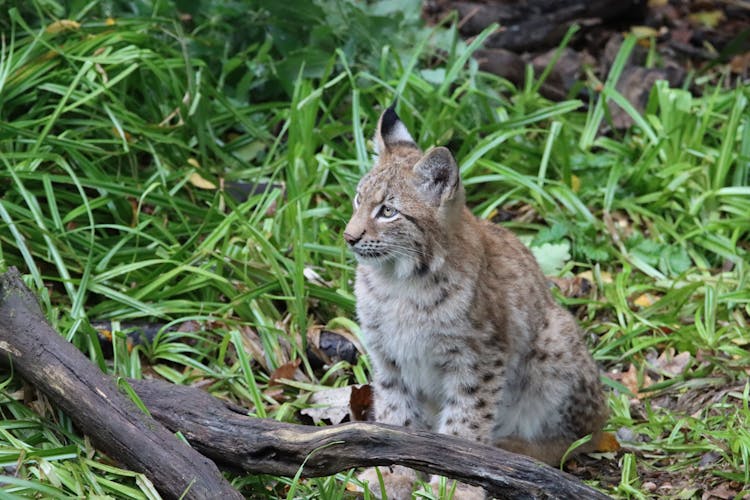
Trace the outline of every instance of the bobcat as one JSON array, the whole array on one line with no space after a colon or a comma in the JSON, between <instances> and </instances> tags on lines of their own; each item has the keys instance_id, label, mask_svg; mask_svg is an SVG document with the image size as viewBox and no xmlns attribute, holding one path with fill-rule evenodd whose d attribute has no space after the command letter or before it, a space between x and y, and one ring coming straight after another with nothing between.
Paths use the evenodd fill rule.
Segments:
<instances>
[{"instance_id":1,"label":"bobcat","mask_svg":"<svg viewBox=\"0 0 750 500\"><path fill-rule=\"evenodd\" d=\"M457 164L448 149L439 146L423 153L391 106L380 116L374 140L377 155L373 169L360 180L354 200L354 212L343 235L358 261L355 286L358 316L374 373L374 417L379 422L451 434L528 455L554 466L575 439L594 433L591 443L596 443L608 414L597 368L582 339L582 334L571 314L557 304L533 255L512 233L492 223L478 219L468 210ZM389 498L410 498L416 472L403 467L381 468ZM484 498L483 489L459 484L455 498ZM359 476L377 491L378 479L373 468Z\"/></svg>"}]
</instances>

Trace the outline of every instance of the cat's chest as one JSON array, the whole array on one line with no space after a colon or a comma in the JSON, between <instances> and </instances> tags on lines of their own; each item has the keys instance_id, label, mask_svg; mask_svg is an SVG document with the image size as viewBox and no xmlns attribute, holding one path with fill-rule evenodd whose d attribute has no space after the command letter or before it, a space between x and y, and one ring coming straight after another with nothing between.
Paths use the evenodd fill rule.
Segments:
<instances>
[{"instance_id":1,"label":"cat's chest","mask_svg":"<svg viewBox=\"0 0 750 500\"><path fill-rule=\"evenodd\" d=\"M392 339L400 347L408 349L432 336L442 336L470 321L470 305L473 298L474 289L473 284L465 280L429 280L406 283L398 282L359 272L355 288L358 315L365 330L376 330Z\"/></svg>"},{"instance_id":2,"label":"cat's chest","mask_svg":"<svg viewBox=\"0 0 750 500\"><path fill-rule=\"evenodd\" d=\"M470 283L455 281L441 281L423 286L405 285L398 286L372 278L363 280L358 276L357 293L358 312L366 343L371 354L377 354L398 365L401 377L411 385L429 394L434 393L441 378L440 368L446 349L446 342L460 342L452 339L454 333L466 333L471 327L469 310L473 291Z\"/></svg>"}]
</instances>

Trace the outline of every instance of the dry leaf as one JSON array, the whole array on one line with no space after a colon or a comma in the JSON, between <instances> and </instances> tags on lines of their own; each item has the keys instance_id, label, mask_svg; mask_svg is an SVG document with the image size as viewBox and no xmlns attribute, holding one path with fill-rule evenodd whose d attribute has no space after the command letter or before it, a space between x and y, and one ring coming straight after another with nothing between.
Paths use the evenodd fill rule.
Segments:
<instances>
[{"instance_id":1,"label":"dry leaf","mask_svg":"<svg viewBox=\"0 0 750 500\"><path fill-rule=\"evenodd\" d=\"M373 394L372 387L368 384L357 387L353 385L350 397L350 412L352 420L361 421L367 421L370 414L373 403Z\"/></svg>"},{"instance_id":2,"label":"dry leaf","mask_svg":"<svg viewBox=\"0 0 750 500\"><path fill-rule=\"evenodd\" d=\"M199 174L197 172L193 172L189 178L189 182L196 187L200 189L212 190L216 190L216 185L210 181L209 181L204 178ZM190 162L190 160L187 161Z\"/></svg>"},{"instance_id":3,"label":"dry leaf","mask_svg":"<svg viewBox=\"0 0 750 500\"><path fill-rule=\"evenodd\" d=\"M346 386L342 387L324 390L312 393L309 403L316 406L308 407L301 410L301 414L309 416L313 421L316 424L326 421L334 425L339 424L350 415L350 403L352 395L352 388L362 386Z\"/></svg>"},{"instance_id":4,"label":"dry leaf","mask_svg":"<svg viewBox=\"0 0 750 500\"><path fill-rule=\"evenodd\" d=\"M279 403L283 402L287 399L284 394L284 388L278 385L270 386L263 391L263 394L268 397Z\"/></svg>"},{"instance_id":5,"label":"dry leaf","mask_svg":"<svg viewBox=\"0 0 750 500\"><path fill-rule=\"evenodd\" d=\"M660 297L650 293L643 293L633 300L633 303L639 307L644 308L649 307L658 301Z\"/></svg>"},{"instance_id":6,"label":"dry leaf","mask_svg":"<svg viewBox=\"0 0 750 500\"><path fill-rule=\"evenodd\" d=\"M660 68L648 68L640 66L631 65L625 67L615 88L640 114L644 113L648 103L652 88L657 80L668 80L671 86L679 85L684 77L684 70L679 66ZM632 126L634 122L632 117L625 110L612 101L608 104L612 119L612 123L615 128L622 129Z\"/></svg>"},{"instance_id":7,"label":"dry leaf","mask_svg":"<svg viewBox=\"0 0 750 500\"><path fill-rule=\"evenodd\" d=\"M591 283L597 283L594 277L594 273L590 270L588 270L578 274L577 277L587 280ZM609 284L613 283L613 279L611 273L605 271L599 272L599 276L603 284Z\"/></svg>"},{"instance_id":8,"label":"dry leaf","mask_svg":"<svg viewBox=\"0 0 750 500\"><path fill-rule=\"evenodd\" d=\"M255 330L247 326L242 326L240 330L244 350L249 353L254 361L258 363L268 372L268 367L261 339L260 338Z\"/></svg>"},{"instance_id":9,"label":"dry leaf","mask_svg":"<svg viewBox=\"0 0 750 500\"><path fill-rule=\"evenodd\" d=\"M579 177L575 175L571 175L571 188L574 193L578 193L580 190L581 185L581 181Z\"/></svg>"},{"instance_id":10,"label":"dry leaf","mask_svg":"<svg viewBox=\"0 0 750 500\"><path fill-rule=\"evenodd\" d=\"M193 320L187 320L189 321L184 321L177 327L177 331L185 333L192 333L204 331L204 327L199 321Z\"/></svg>"},{"instance_id":11,"label":"dry leaf","mask_svg":"<svg viewBox=\"0 0 750 500\"><path fill-rule=\"evenodd\" d=\"M353 482L348 482L346 485L345 489L350 492L361 492L362 488Z\"/></svg>"},{"instance_id":12,"label":"dry leaf","mask_svg":"<svg viewBox=\"0 0 750 500\"><path fill-rule=\"evenodd\" d=\"M654 482L650 481L646 481L640 486L643 490L651 493L657 490L658 486Z\"/></svg>"},{"instance_id":13,"label":"dry leaf","mask_svg":"<svg viewBox=\"0 0 750 500\"><path fill-rule=\"evenodd\" d=\"M310 363L314 369L332 364L332 361L326 352L323 351L320 347L320 339L321 333L324 327L321 325L313 325L308 329L307 336L307 356Z\"/></svg>"},{"instance_id":14,"label":"dry leaf","mask_svg":"<svg viewBox=\"0 0 750 500\"><path fill-rule=\"evenodd\" d=\"M641 39L641 38L658 37L658 31L652 27L646 26L631 26L631 32L635 37Z\"/></svg>"},{"instance_id":15,"label":"dry leaf","mask_svg":"<svg viewBox=\"0 0 750 500\"><path fill-rule=\"evenodd\" d=\"M716 28L720 22L725 20L725 16L722 10L717 9L713 10L701 11L690 14L688 17L691 22L695 24L702 25L709 28Z\"/></svg>"},{"instance_id":16,"label":"dry leaf","mask_svg":"<svg viewBox=\"0 0 750 500\"><path fill-rule=\"evenodd\" d=\"M309 266L305 266L303 269L303 275L307 281L313 284L323 287L328 287L329 285L325 281L320 275L319 273Z\"/></svg>"},{"instance_id":17,"label":"dry leaf","mask_svg":"<svg viewBox=\"0 0 750 500\"><path fill-rule=\"evenodd\" d=\"M607 452L613 452L618 451L621 447L616 437L613 433L607 432L603 432L599 440L596 444L596 451L604 453Z\"/></svg>"},{"instance_id":18,"label":"dry leaf","mask_svg":"<svg viewBox=\"0 0 750 500\"><path fill-rule=\"evenodd\" d=\"M747 72L750 67L750 52L748 52L743 54L737 55L730 60L729 65L731 71L736 74L743 74Z\"/></svg>"},{"instance_id":19,"label":"dry leaf","mask_svg":"<svg viewBox=\"0 0 750 500\"><path fill-rule=\"evenodd\" d=\"M134 141L133 135L126 131L121 131L115 127L112 127L113 134L117 137L121 139L125 139L125 141L129 143L133 143Z\"/></svg>"},{"instance_id":20,"label":"dry leaf","mask_svg":"<svg viewBox=\"0 0 750 500\"><path fill-rule=\"evenodd\" d=\"M610 215L613 226L616 230L619 235L624 239L630 238L634 232L633 226L633 222L628 214L624 212L620 211L613 211Z\"/></svg>"},{"instance_id":21,"label":"dry leaf","mask_svg":"<svg viewBox=\"0 0 750 500\"><path fill-rule=\"evenodd\" d=\"M48 25L45 31L50 34L55 34L64 31L72 30L76 30L80 28L80 23L73 20L65 19L61 19L63 20L58 20Z\"/></svg>"},{"instance_id":22,"label":"dry leaf","mask_svg":"<svg viewBox=\"0 0 750 500\"><path fill-rule=\"evenodd\" d=\"M571 278L563 277L551 277L549 276L546 278L557 286L564 296L571 298L580 298L589 296L593 289L592 281L580 275Z\"/></svg>"},{"instance_id":23,"label":"dry leaf","mask_svg":"<svg viewBox=\"0 0 750 500\"><path fill-rule=\"evenodd\" d=\"M716 499L727 500L735 498L739 491L739 484L735 483L735 487L732 482L727 482L718 485L710 490L703 493L702 500L711 500Z\"/></svg>"},{"instance_id":24,"label":"dry leaf","mask_svg":"<svg viewBox=\"0 0 750 500\"><path fill-rule=\"evenodd\" d=\"M655 368L662 372L667 376L671 378L681 374L692 359L690 352L682 352L676 356L674 353L675 352L673 348L669 348L662 352L655 362Z\"/></svg>"},{"instance_id":25,"label":"dry leaf","mask_svg":"<svg viewBox=\"0 0 750 500\"><path fill-rule=\"evenodd\" d=\"M300 364L301 360L299 359L294 359L276 368L271 375L269 381L269 385L279 384L279 379L284 379L293 380L296 371Z\"/></svg>"},{"instance_id":26,"label":"dry leaf","mask_svg":"<svg viewBox=\"0 0 750 500\"><path fill-rule=\"evenodd\" d=\"M643 374L642 384L639 384L638 379L638 374L635 365L631 364L629 370L623 373L621 379L621 383L626 386L635 397L641 399L651 396L649 392L644 392L644 390L654 383L652 380L647 374Z\"/></svg>"}]
</instances>

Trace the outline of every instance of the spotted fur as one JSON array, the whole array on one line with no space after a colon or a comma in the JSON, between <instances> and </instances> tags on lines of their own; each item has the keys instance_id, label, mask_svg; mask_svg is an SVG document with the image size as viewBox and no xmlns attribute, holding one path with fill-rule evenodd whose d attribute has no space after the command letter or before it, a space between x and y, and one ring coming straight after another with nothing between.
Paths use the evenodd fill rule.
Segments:
<instances>
[{"instance_id":1,"label":"spotted fur","mask_svg":"<svg viewBox=\"0 0 750 500\"><path fill-rule=\"evenodd\" d=\"M508 230L473 216L467 207L457 165L447 148L435 148L423 153L391 107L381 117L375 137L377 156L374 167L358 184L353 214L343 234L358 261L355 287L357 311L374 372L374 417L380 422L445 433L523 453L555 465L573 441L588 434L598 434L606 418L606 407L596 367L573 317L553 300L547 281L529 250ZM415 478L409 474L390 474L388 482L400 490L389 498L410 497L404 486ZM481 490L464 486L463 498L482 498ZM373 485L373 471L363 474Z\"/></svg>"}]
</instances>

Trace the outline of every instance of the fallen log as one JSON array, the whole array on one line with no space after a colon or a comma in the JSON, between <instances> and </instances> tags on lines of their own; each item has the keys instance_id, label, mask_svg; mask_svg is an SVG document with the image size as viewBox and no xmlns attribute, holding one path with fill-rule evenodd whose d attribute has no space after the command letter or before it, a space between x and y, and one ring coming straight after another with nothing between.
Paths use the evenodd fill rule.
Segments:
<instances>
[{"instance_id":1,"label":"fallen log","mask_svg":"<svg viewBox=\"0 0 750 500\"><path fill-rule=\"evenodd\" d=\"M442 475L483 487L498 498L575 498L604 499L608 497L578 481L575 477L526 457L442 434L371 423L352 423L326 427L312 427L248 417L244 410L195 388L175 385L156 380L131 380L130 384L150 411L152 418L139 411L130 400L119 394L113 382L47 324L34 296L22 282L14 268L0 276L0 351L23 377L43 392L73 420L92 440L97 448L129 468L146 474L166 498L177 498L187 491L185 498L241 498L222 477L208 457L231 468L254 473L294 476L302 466L305 476L325 476L356 467L400 464L428 473ZM178 441L167 429L184 434L195 450Z\"/></svg>"},{"instance_id":2,"label":"fallen log","mask_svg":"<svg viewBox=\"0 0 750 500\"><path fill-rule=\"evenodd\" d=\"M0 362L9 362L15 371L44 394L70 417L78 428L87 434L96 447L129 469L145 474L165 498L243 498L224 478L214 463L176 438L174 434L143 412L128 398L120 394L113 380L98 369L83 354L48 325L35 297L22 281L19 272L13 267L0 276Z\"/></svg>"},{"instance_id":3,"label":"fallen log","mask_svg":"<svg viewBox=\"0 0 750 500\"><path fill-rule=\"evenodd\" d=\"M447 5L458 10L462 35L471 36L476 35L494 22L499 22L502 28L488 39L486 46L490 48L500 48L517 52L533 51L557 46L569 27L574 23L597 24L613 21L620 22L626 18L640 19L644 14L648 3L644 0L594 0L590 1L574 0L497 0L492 2L455 2Z\"/></svg>"},{"instance_id":4,"label":"fallen log","mask_svg":"<svg viewBox=\"0 0 750 500\"><path fill-rule=\"evenodd\" d=\"M217 462L253 473L293 476L303 466L303 475L310 477L326 476L355 467L372 466L403 465L431 474L438 474L483 487L497 498L573 498L604 499L608 497L578 481L575 477L524 456L446 435L372 423L350 423L324 427L305 426L247 417L243 409L222 401L196 388L175 385L157 380L130 380L131 385L155 418L174 431L180 431L197 450Z\"/></svg>"}]
</instances>

